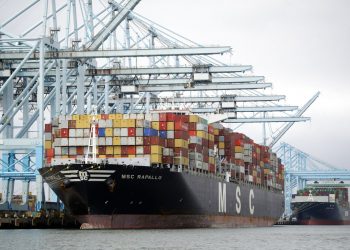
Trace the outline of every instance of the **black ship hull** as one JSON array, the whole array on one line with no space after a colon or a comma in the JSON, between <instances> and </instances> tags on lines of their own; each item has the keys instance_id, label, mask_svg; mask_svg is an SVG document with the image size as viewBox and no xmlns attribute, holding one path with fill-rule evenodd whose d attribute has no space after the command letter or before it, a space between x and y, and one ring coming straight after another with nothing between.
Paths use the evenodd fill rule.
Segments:
<instances>
[{"instance_id":1,"label":"black ship hull","mask_svg":"<svg viewBox=\"0 0 350 250\"><path fill-rule=\"evenodd\" d=\"M342 207L338 203L334 202L293 202L292 205L293 213L296 218L298 224L307 225L350 225L350 209Z\"/></svg>"},{"instance_id":2,"label":"black ship hull","mask_svg":"<svg viewBox=\"0 0 350 250\"><path fill-rule=\"evenodd\" d=\"M235 227L272 226L282 216L284 199L282 192L277 190L270 190L265 187L255 185L248 183L238 183L228 182L214 175L208 175L195 172L174 172L167 168L135 167L106 164L98 167L91 164L73 164L69 166L60 165L52 167L45 167L39 170L44 179L63 202L65 206L82 224L82 228L187 228L210 227Z\"/></svg>"}]
</instances>

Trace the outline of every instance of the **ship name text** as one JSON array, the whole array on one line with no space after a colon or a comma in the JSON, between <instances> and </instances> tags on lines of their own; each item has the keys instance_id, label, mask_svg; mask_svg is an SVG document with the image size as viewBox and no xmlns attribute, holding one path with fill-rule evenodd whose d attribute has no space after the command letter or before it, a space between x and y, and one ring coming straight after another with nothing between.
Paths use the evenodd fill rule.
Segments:
<instances>
[{"instance_id":1,"label":"ship name text","mask_svg":"<svg viewBox=\"0 0 350 250\"><path fill-rule=\"evenodd\" d=\"M161 180L162 178L162 176L160 175L153 175L143 174L145 175L141 174L137 175L131 174L122 174L121 177L121 179L132 180Z\"/></svg>"}]
</instances>

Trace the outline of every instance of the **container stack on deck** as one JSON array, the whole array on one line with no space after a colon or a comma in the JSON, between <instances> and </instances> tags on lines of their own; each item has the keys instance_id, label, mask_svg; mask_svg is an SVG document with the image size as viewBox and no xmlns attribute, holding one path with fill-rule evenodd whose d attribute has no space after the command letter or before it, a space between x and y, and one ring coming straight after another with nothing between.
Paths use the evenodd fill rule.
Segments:
<instances>
[{"instance_id":1,"label":"container stack on deck","mask_svg":"<svg viewBox=\"0 0 350 250\"><path fill-rule=\"evenodd\" d=\"M284 167L279 159L268 147L259 145L244 134L234 132L218 123L210 124L204 119L196 115L187 115L172 113L154 113L150 114L108 114L96 115L97 158L124 158L147 157L152 165L176 166L205 173L230 172L232 178L281 189L283 188ZM91 131L92 115L65 115L54 119L52 123L45 126L45 145L46 163L50 164L53 158L84 158L88 148Z\"/></svg>"}]
</instances>

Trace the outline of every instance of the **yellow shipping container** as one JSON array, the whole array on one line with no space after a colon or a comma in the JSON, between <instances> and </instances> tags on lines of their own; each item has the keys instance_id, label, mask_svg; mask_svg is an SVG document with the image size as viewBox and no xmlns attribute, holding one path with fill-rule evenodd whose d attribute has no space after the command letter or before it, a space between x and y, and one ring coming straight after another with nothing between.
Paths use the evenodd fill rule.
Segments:
<instances>
[{"instance_id":1,"label":"yellow shipping container","mask_svg":"<svg viewBox=\"0 0 350 250\"><path fill-rule=\"evenodd\" d=\"M159 130L159 122L157 122L153 121L152 123L151 121L151 127L154 129Z\"/></svg>"},{"instance_id":2,"label":"yellow shipping container","mask_svg":"<svg viewBox=\"0 0 350 250\"><path fill-rule=\"evenodd\" d=\"M225 147L225 143L223 142L219 142L219 149L224 149Z\"/></svg>"},{"instance_id":3,"label":"yellow shipping container","mask_svg":"<svg viewBox=\"0 0 350 250\"><path fill-rule=\"evenodd\" d=\"M113 119L112 120L116 119L115 116L115 114L109 114L109 119Z\"/></svg>"},{"instance_id":4,"label":"yellow shipping container","mask_svg":"<svg viewBox=\"0 0 350 250\"><path fill-rule=\"evenodd\" d=\"M184 148L188 148L188 141L181 139L175 139L175 147Z\"/></svg>"},{"instance_id":5,"label":"yellow shipping container","mask_svg":"<svg viewBox=\"0 0 350 250\"><path fill-rule=\"evenodd\" d=\"M121 146L115 146L113 147L114 149L114 155L121 155Z\"/></svg>"},{"instance_id":6,"label":"yellow shipping container","mask_svg":"<svg viewBox=\"0 0 350 250\"><path fill-rule=\"evenodd\" d=\"M108 137L112 137L113 135L113 129L111 128L106 128L105 131L105 136Z\"/></svg>"},{"instance_id":7,"label":"yellow shipping container","mask_svg":"<svg viewBox=\"0 0 350 250\"><path fill-rule=\"evenodd\" d=\"M90 128L90 121L88 120L77 120L76 123L76 128Z\"/></svg>"},{"instance_id":8,"label":"yellow shipping container","mask_svg":"<svg viewBox=\"0 0 350 250\"><path fill-rule=\"evenodd\" d=\"M118 119L114 119L116 120L113 120L113 127L116 128L121 128L122 127L121 124L122 120Z\"/></svg>"},{"instance_id":9,"label":"yellow shipping container","mask_svg":"<svg viewBox=\"0 0 350 250\"><path fill-rule=\"evenodd\" d=\"M215 164L215 158L213 157L209 157L209 163L211 164Z\"/></svg>"},{"instance_id":10,"label":"yellow shipping container","mask_svg":"<svg viewBox=\"0 0 350 250\"><path fill-rule=\"evenodd\" d=\"M188 166L189 164L189 159L186 157L177 157L175 158L174 159L174 164L177 165L183 165Z\"/></svg>"},{"instance_id":11,"label":"yellow shipping container","mask_svg":"<svg viewBox=\"0 0 350 250\"><path fill-rule=\"evenodd\" d=\"M136 125L136 119L128 119L127 121L128 127L135 127Z\"/></svg>"},{"instance_id":12,"label":"yellow shipping container","mask_svg":"<svg viewBox=\"0 0 350 250\"><path fill-rule=\"evenodd\" d=\"M45 140L45 143L44 148L47 149L51 149L52 148L52 144L51 140Z\"/></svg>"},{"instance_id":13,"label":"yellow shipping container","mask_svg":"<svg viewBox=\"0 0 350 250\"><path fill-rule=\"evenodd\" d=\"M120 120L121 123L121 127L123 128L127 128L128 126L128 119L124 119Z\"/></svg>"},{"instance_id":14,"label":"yellow shipping container","mask_svg":"<svg viewBox=\"0 0 350 250\"><path fill-rule=\"evenodd\" d=\"M255 170L253 170L253 176L256 177L257 177L257 171Z\"/></svg>"},{"instance_id":15,"label":"yellow shipping container","mask_svg":"<svg viewBox=\"0 0 350 250\"><path fill-rule=\"evenodd\" d=\"M72 115L72 119L75 120L80 120L80 119L79 115L75 114L76 115Z\"/></svg>"},{"instance_id":16,"label":"yellow shipping container","mask_svg":"<svg viewBox=\"0 0 350 250\"><path fill-rule=\"evenodd\" d=\"M214 142L215 138L213 134L208 134L208 138L210 142L211 141Z\"/></svg>"},{"instance_id":17,"label":"yellow shipping container","mask_svg":"<svg viewBox=\"0 0 350 250\"><path fill-rule=\"evenodd\" d=\"M113 145L121 145L121 138L119 137L113 137Z\"/></svg>"},{"instance_id":18,"label":"yellow shipping container","mask_svg":"<svg viewBox=\"0 0 350 250\"><path fill-rule=\"evenodd\" d=\"M234 148L235 152L236 153L243 153L243 147L239 146L235 146L235 150Z\"/></svg>"},{"instance_id":19,"label":"yellow shipping container","mask_svg":"<svg viewBox=\"0 0 350 250\"><path fill-rule=\"evenodd\" d=\"M109 155L113 155L114 153L114 151L113 146L107 146L106 149L106 154Z\"/></svg>"},{"instance_id":20,"label":"yellow shipping container","mask_svg":"<svg viewBox=\"0 0 350 250\"><path fill-rule=\"evenodd\" d=\"M102 158L105 159L106 157L106 155L98 155L98 158Z\"/></svg>"},{"instance_id":21,"label":"yellow shipping container","mask_svg":"<svg viewBox=\"0 0 350 250\"><path fill-rule=\"evenodd\" d=\"M151 145L151 154L157 154L161 155L162 153L162 146L155 145Z\"/></svg>"},{"instance_id":22,"label":"yellow shipping container","mask_svg":"<svg viewBox=\"0 0 350 250\"><path fill-rule=\"evenodd\" d=\"M135 155L128 155L128 158L135 158L137 156Z\"/></svg>"},{"instance_id":23,"label":"yellow shipping container","mask_svg":"<svg viewBox=\"0 0 350 250\"><path fill-rule=\"evenodd\" d=\"M61 158L64 159L68 159L70 157L67 155L62 155Z\"/></svg>"},{"instance_id":24,"label":"yellow shipping container","mask_svg":"<svg viewBox=\"0 0 350 250\"><path fill-rule=\"evenodd\" d=\"M120 154L116 154L115 153L114 158L121 158L121 155Z\"/></svg>"},{"instance_id":25,"label":"yellow shipping container","mask_svg":"<svg viewBox=\"0 0 350 250\"><path fill-rule=\"evenodd\" d=\"M264 174L270 174L270 169L264 169Z\"/></svg>"},{"instance_id":26,"label":"yellow shipping container","mask_svg":"<svg viewBox=\"0 0 350 250\"><path fill-rule=\"evenodd\" d=\"M151 154L151 163L161 163L162 159L162 156L158 154Z\"/></svg>"},{"instance_id":27,"label":"yellow shipping container","mask_svg":"<svg viewBox=\"0 0 350 250\"><path fill-rule=\"evenodd\" d=\"M214 135L219 135L219 129L215 128L214 129Z\"/></svg>"},{"instance_id":28,"label":"yellow shipping container","mask_svg":"<svg viewBox=\"0 0 350 250\"><path fill-rule=\"evenodd\" d=\"M205 135L206 136L205 134L207 133L204 131L197 131L196 133L198 137L200 137L206 139Z\"/></svg>"},{"instance_id":29,"label":"yellow shipping container","mask_svg":"<svg viewBox=\"0 0 350 250\"><path fill-rule=\"evenodd\" d=\"M189 118L189 122L194 122L198 123L199 121L199 117L196 115L190 115Z\"/></svg>"},{"instance_id":30,"label":"yellow shipping container","mask_svg":"<svg viewBox=\"0 0 350 250\"><path fill-rule=\"evenodd\" d=\"M123 120L123 114L115 114L115 119L121 120L122 118Z\"/></svg>"},{"instance_id":31,"label":"yellow shipping container","mask_svg":"<svg viewBox=\"0 0 350 250\"><path fill-rule=\"evenodd\" d=\"M174 122L167 122L167 130L169 131L174 130Z\"/></svg>"}]
</instances>

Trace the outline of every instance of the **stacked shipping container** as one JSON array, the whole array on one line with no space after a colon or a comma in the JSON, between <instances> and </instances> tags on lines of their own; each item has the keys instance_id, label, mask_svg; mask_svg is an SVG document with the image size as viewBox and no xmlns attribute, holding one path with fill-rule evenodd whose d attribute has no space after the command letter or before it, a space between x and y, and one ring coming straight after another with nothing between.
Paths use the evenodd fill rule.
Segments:
<instances>
[{"instance_id":1,"label":"stacked shipping container","mask_svg":"<svg viewBox=\"0 0 350 250\"><path fill-rule=\"evenodd\" d=\"M207 120L195 115L187 115L172 113L153 113L151 114L108 114L96 115L96 132L98 149L97 158L122 158L149 157L151 164L173 165L180 166L188 169L205 172L214 173L218 171L223 172L232 172L230 177L282 189L284 169L279 159L268 147L255 144L253 140L243 134L234 132L217 123L207 125ZM52 158L84 158L88 148L91 131L92 115L60 116L51 123L45 125L45 151L47 164L51 163Z\"/></svg>"}]
</instances>

